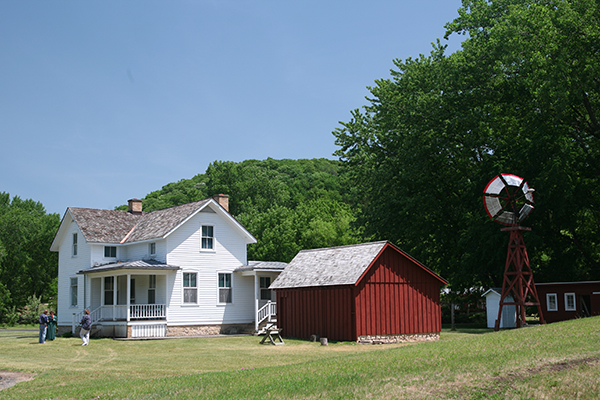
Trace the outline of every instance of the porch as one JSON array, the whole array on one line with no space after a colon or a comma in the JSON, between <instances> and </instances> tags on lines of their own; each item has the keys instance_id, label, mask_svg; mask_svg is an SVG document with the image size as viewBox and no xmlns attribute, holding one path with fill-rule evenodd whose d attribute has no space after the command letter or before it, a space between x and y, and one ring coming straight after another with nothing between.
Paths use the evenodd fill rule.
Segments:
<instances>
[{"instance_id":1,"label":"porch","mask_svg":"<svg viewBox=\"0 0 600 400\"><path fill-rule=\"evenodd\" d=\"M118 263L100 266L81 271L85 276L85 306L90 312L93 328L92 332L98 336L111 337L162 337L166 336L168 314L169 282L169 275L176 273L177 267L167 265L150 260ZM72 326L72 332L74 333L83 315L82 311L73 315Z\"/></svg>"},{"instance_id":2,"label":"porch","mask_svg":"<svg viewBox=\"0 0 600 400\"><path fill-rule=\"evenodd\" d=\"M247 279L252 279L253 294L254 302L254 330L255 334L262 334L266 325L276 325L277 305L275 299L276 297L274 291L269 288L271 284L287 266L287 263L278 262L256 261L249 261L247 265L239 267L235 271Z\"/></svg>"},{"instance_id":3,"label":"porch","mask_svg":"<svg viewBox=\"0 0 600 400\"><path fill-rule=\"evenodd\" d=\"M96 332L100 332L102 336L125 337L162 337L166 336L166 328L167 308L165 304L136 304L128 306L122 305L103 305L89 312L92 320L92 326L95 327ZM73 314L72 329L74 335L83 315L84 312Z\"/></svg>"}]
</instances>

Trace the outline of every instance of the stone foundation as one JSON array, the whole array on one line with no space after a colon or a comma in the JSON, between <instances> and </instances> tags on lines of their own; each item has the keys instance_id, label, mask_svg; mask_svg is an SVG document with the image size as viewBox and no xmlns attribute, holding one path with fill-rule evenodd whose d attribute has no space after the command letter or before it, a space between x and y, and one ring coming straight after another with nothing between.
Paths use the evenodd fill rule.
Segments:
<instances>
[{"instance_id":1,"label":"stone foundation","mask_svg":"<svg viewBox=\"0 0 600 400\"><path fill-rule=\"evenodd\" d=\"M70 333L72 330L72 326L70 325L58 325L57 328L56 336L60 336L66 333ZM76 332L78 336L78 328L76 331Z\"/></svg>"},{"instance_id":2,"label":"stone foundation","mask_svg":"<svg viewBox=\"0 0 600 400\"><path fill-rule=\"evenodd\" d=\"M359 336L358 343L365 344L385 344L396 343L413 342L430 341L439 340L440 334L438 333L421 333L417 334L407 334L385 335L371 335Z\"/></svg>"},{"instance_id":3,"label":"stone foundation","mask_svg":"<svg viewBox=\"0 0 600 400\"><path fill-rule=\"evenodd\" d=\"M167 337L196 336L207 336L225 334L250 334L254 332L254 326L253 322L248 324L235 324L213 325L200 325L178 326L167 326Z\"/></svg>"}]
</instances>

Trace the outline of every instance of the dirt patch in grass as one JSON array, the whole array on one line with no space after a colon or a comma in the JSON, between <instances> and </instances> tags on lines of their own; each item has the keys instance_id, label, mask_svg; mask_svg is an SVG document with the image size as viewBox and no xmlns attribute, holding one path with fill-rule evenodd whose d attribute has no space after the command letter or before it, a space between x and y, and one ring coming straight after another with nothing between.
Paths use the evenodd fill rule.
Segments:
<instances>
[{"instance_id":1,"label":"dirt patch in grass","mask_svg":"<svg viewBox=\"0 0 600 400\"><path fill-rule=\"evenodd\" d=\"M583 365L592 365L600 363L600 357L588 357L586 358L569 360L557 363L548 364L509 373L507 375L494 378L499 387L493 390L487 392L488 395L492 395L500 393L504 387L512 385L515 381L519 381L527 378L531 376L547 373L557 373L562 371L576 368Z\"/></svg>"},{"instance_id":2,"label":"dirt patch in grass","mask_svg":"<svg viewBox=\"0 0 600 400\"><path fill-rule=\"evenodd\" d=\"M0 390L13 386L17 383L34 379L35 374L24 373L20 372L6 371L0 371Z\"/></svg>"}]
</instances>

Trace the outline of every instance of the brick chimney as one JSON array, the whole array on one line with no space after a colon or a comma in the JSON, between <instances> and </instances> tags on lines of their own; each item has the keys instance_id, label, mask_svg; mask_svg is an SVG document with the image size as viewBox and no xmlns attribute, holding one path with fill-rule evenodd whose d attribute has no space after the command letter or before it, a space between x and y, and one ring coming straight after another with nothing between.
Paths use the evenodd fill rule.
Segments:
<instances>
[{"instance_id":1,"label":"brick chimney","mask_svg":"<svg viewBox=\"0 0 600 400\"><path fill-rule=\"evenodd\" d=\"M128 212L132 214L137 215L142 214L142 201L143 200L134 198L135 199L132 199L128 200Z\"/></svg>"},{"instance_id":2,"label":"brick chimney","mask_svg":"<svg viewBox=\"0 0 600 400\"><path fill-rule=\"evenodd\" d=\"M225 194L218 194L211 197L219 204L219 205L225 209L225 211L229 212L229 196Z\"/></svg>"}]
</instances>

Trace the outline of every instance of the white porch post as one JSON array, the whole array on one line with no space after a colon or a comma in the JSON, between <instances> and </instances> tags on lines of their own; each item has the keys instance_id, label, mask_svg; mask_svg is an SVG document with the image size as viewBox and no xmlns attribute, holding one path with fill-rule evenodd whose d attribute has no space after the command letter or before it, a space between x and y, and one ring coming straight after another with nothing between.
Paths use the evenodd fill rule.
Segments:
<instances>
[{"instance_id":1,"label":"white porch post","mask_svg":"<svg viewBox=\"0 0 600 400\"><path fill-rule=\"evenodd\" d=\"M131 274L128 273L127 275L126 304L126 321L129 322L130 320L130 303L131 283Z\"/></svg>"},{"instance_id":2,"label":"white porch post","mask_svg":"<svg viewBox=\"0 0 600 400\"><path fill-rule=\"evenodd\" d=\"M112 313L113 317L113 321L116 320L116 314L117 294L117 276L115 275L113 275L113 301L112 305L113 311Z\"/></svg>"},{"instance_id":3,"label":"white porch post","mask_svg":"<svg viewBox=\"0 0 600 400\"><path fill-rule=\"evenodd\" d=\"M169 284L168 286L169 274L165 274L164 276L165 280L165 290L164 294L165 314L165 321L168 321L169 300L169 295L168 290ZM158 299L156 295L157 293L155 295L155 303L156 303Z\"/></svg>"},{"instance_id":4,"label":"white porch post","mask_svg":"<svg viewBox=\"0 0 600 400\"><path fill-rule=\"evenodd\" d=\"M258 277L255 271L254 273L254 285L255 309L254 316L255 314L255 332L258 331L258 319L259 299L258 292L259 292L258 288L259 284Z\"/></svg>"},{"instance_id":5,"label":"white porch post","mask_svg":"<svg viewBox=\"0 0 600 400\"><path fill-rule=\"evenodd\" d=\"M85 310L86 306L86 304L91 304L91 294L90 297L90 301L87 300L87 294L88 296L87 290L88 280L88 276L89 275L85 274L83 276L83 289L84 293L83 300L83 310Z\"/></svg>"},{"instance_id":6,"label":"white porch post","mask_svg":"<svg viewBox=\"0 0 600 400\"><path fill-rule=\"evenodd\" d=\"M104 307L106 303L105 294L105 277L100 277L101 285L100 302L101 302L100 306L101 308L100 315L101 313L101 318L104 318L104 312L105 308Z\"/></svg>"}]
</instances>

